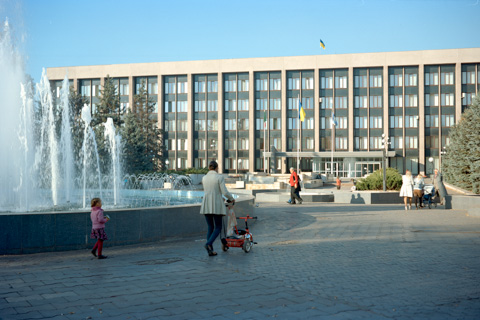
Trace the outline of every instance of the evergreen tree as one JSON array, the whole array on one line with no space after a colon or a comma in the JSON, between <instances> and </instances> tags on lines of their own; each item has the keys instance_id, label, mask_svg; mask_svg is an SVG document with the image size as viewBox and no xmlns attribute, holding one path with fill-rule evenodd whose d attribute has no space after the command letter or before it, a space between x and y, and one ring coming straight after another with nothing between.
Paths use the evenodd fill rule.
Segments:
<instances>
[{"instance_id":1,"label":"evergreen tree","mask_svg":"<svg viewBox=\"0 0 480 320\"><path fill-rule=\"evenodd\" d=\"M134 96L132 110L128 112L124 119L124 125L121 130L122 137L124 144L124 159L126 172L131 173L154 171L161 169L163 162L163 131L157 127L157 117L154 113L154 102L149 99L145 88L145 83L141 84L138 94Z\"/></svg>"},{"instance_id":2,"label":"evergreen tree","mask_svg":"<svg viewBox=\"0 0 480 320\"><path fill-rule=\"evenodd\" d=\"M87 102L87 99L75 90L73 86L69 86L69 100L70 118L70 122L72 130L72 135L73 151L75 156L77 160L75 164L75 167L78 173L79 172L81 164L77 159L82 159L80 155L84 136L84 125L83 121L81 117L81 111L83 107Z\"/></svg>"},{"instance_id":3,"label":"evergreen tree","mask_svg":"<svg viewBox=\"0 0 480 320\"><path fill-rule=\"evenodd\" d=\"M115 85L113 78L112 79L108 74L104 84L103 90L100 90L100 102L97 106L97 111L93 120L92 123L93 126L106 122L107 118L112 118L114 123L117 128L122 124L122 120L120 114L120 96Z\"/></svg>"},{"instance_id":4,"label":"evergreen tree","mask_svg":"<svg viewBox=\"0 0 480 320\"><path fill-rule=\"evenodd\" d=\"M442 160L442 171L446 181L462 188L473 191L475 193L480 194L480 95L477 95L470 106L464 112L461 119L451 130L449 135L450 139L450 143L446 148L446 153Z\"/></svg>"}]
</instances>

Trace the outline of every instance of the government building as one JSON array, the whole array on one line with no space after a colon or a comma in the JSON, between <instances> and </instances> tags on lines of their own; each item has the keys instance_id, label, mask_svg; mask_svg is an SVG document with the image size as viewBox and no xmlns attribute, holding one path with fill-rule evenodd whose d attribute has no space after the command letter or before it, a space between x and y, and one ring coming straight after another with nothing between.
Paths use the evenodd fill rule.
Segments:
<instances>
[{"instance_id":1,"label":"government building","mask_svg":"<svg viewBox=\"0 0 480 320\"><path fill-rule=\"evenodd\" d=\"M296 167L298 155L300 169L305 172L330 173L343 177L358 177L381 168L385 154L387 166L397 168L401 174L408 169L414 174L421 173L429 174L440 167L450 128L460 120L463 110L470 104L480 88L480 48L460 49L259 58L66 67L48 68L47 73L54 91L58 92L66 73L77 91L87 98L94 114L106 76L113 77L118 90L121 108L120 112L127 112L142 83L146 86L148 98L154 101L158 126L163 129L169 169L204 168L212 158L219 162L219 173L269 172L285 173L291 166ZM304 121L299 121L299 103L305 111ZM388 151L384 150L383 137L389 138ZM332 125L333 114L336 125Z\"/></svg>"}]
</instances>

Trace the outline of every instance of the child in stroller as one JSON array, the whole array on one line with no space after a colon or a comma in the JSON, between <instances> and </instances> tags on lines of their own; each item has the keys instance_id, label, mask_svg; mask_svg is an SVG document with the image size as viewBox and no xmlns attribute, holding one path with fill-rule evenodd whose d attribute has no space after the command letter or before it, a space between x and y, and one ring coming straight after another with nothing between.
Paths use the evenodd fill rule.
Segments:
<instances>
[{"instance_id":1,"label":"child in stroller","mask_svg":"<svg viewBox=\"0 0 480 320\"><path fill-rule=\"evenodd\" d=\"M423 204L426 205L428 204L429 209L431 209L432 204L435 193L435 189L433 185L425 185L423 189L424 193L423 200ZM434 204L436 208L436 203L434 203Z\"/></svg>"}]
</instances>

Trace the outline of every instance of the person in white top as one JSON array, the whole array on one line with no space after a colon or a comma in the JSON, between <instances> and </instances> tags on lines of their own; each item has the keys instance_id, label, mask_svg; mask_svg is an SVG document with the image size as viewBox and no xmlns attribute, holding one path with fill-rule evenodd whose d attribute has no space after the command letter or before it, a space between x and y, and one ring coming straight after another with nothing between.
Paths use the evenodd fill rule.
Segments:
<instances>
[{"instance_id":1,"label":"person in white top","mask_svg":"<svg viewBox=\"0 0 480 320\"><path fill-rule=\"evenodd\" d=\"M400 192L400 197L404 197L405 210L411 209L413 193L413 188L414 182L410 170L406 170L406 174L402 176L402 186ZM407 208L407 202L409 199L409 204Z\"/></svg>"}]
</instances>

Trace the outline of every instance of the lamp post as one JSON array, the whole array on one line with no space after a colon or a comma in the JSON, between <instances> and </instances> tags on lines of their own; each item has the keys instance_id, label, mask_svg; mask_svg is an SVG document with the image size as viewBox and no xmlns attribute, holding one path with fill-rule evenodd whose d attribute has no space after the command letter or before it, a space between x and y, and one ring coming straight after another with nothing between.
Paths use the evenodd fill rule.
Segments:
<instances>
[{"instance_id":1,"label":"lamp post","mask_svg":"<svg viewBox=\"0 0 480 320\"><path fill-rule=\"evenodd\" d=\"M389 137L384 134L382 134L382 138L383 154L383 191L386 191L386 160L388 148L389 143L390 145L389 138Z\"/></svg>"},{"instance_id":2,"label":"lamp post","mask_svg":"<svg viewBox=\"0 0 480 320\"><path fill-rule=\"evenodd\" d=\"M169 160L168 159L165 161L166 169L168 169Z\"/></svg>"}]
</instances>

